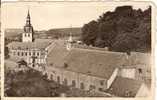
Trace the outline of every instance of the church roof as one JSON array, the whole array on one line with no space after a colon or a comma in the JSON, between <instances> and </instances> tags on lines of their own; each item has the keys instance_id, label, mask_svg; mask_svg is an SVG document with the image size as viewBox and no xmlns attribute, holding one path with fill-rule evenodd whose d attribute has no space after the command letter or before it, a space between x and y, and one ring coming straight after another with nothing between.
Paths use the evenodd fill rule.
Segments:
<instances>
[{"instance_id":1,"label":"church roof","mask_svg":"<svg viewBox=\"0 0 157 100\"><path fill-rule=\"evenodd\" d=\"M115 96L124 97L129 97L127 96L131 97L135 97L140 88L142 84L142 82L137 80L126 78L120 77L116 77L115 81L112 83L111 87L107 90L106 91L111 94Z\"/></svg>"},{"instance_id":2,"label":"church roof","mask_svg":"<svg viewBox=\"0 0 157 100\"><path fill-rule=\"evenodd\" d=\"M40 50L44 49L51 44L52 41L46 40L36 40L33 42L12 42L7 45L9 48L14 49L24 50L31 49L40 49Z\"/></svg>"}]
</instances>

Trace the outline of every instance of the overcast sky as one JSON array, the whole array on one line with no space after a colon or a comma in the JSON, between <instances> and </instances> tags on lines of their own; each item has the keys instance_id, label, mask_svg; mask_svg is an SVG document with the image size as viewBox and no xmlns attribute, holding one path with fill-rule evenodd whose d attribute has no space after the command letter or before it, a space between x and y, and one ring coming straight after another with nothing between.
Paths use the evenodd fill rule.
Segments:
<instances>
[{"instance_id":1,"label":"overcast sky","mask_svg":"<svg viewBox=\"0 0 157 100\"><path fill-rule=\"evenodd\" d=\"M116 3L107 3L97 2L99 3L91 2L93 3L87 2L80 2L82 3L75 2L77 3L71 2L62 2L36 3L25 3L19 2L17 3L6 3L2 4L2 26L6 28L23 28L23 27L25 24L28 8L29 8L31 17L31 21L33 26L35 30L45 30L53 28L63 28L70 27L72 24L72 27L81 27L84 25L83 24L87 23L92 20L95 20L101 15L107 11L112 11L118 6L126 5L130 5L130 3L126 4ZM137 9L140 8L144 10L145 9L148 7L148 4L142 4L144 3L136 4L137 5L133 4L133 8Z\"/></svg>"}]
</instances>

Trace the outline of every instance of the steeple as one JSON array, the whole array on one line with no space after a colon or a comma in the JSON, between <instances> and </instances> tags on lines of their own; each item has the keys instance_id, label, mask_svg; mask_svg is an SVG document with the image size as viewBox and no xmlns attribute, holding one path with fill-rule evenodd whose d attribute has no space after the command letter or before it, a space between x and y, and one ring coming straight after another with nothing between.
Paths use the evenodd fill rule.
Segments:
<instances>
[{"instance_id":1,"label":"steeple","mask_svg":"<svg viewBox=\"0 0 157 100\"><path fill-rule=\"evenodd\" d=\"M24 27L24 32L33 32L33 28L31 24L31 20L29 10L28 11L26 19L26 23Z\"/></svg>"},{"instance_id":2,"label":"steeple","mask_svg":"<svg viewBox=\"0 0 157 100\"><path fill-rule=\"evenodd\" d=\"M29 9L28 11L26 21L26 26L31 26L30 16Z\"/></svg>"},{"instance_id":3,"label":"steeple","mask_svg":"<svg viewBox=\"0 0 157 100\"><path fill-rule=\"evenodd\" d=\"M72 46L73 39L72 38L72 33L70 31L69 39L67 41L67 47L66 45L67 50L71 50ZM71 30L72 32L72 28L71 26Z\"/></svg>"},{"instance_id":4,"label":"steeple","mask_svg":"<svg viewBox=\"0 0 157 100\"><path fill-rule=\"evenodd\" d=\"M24 28L24 33L22 35L22 41L25 42L33 42L34 40L34 35L33 37L34 33L33 26L31 24L31 19L29 9L28 11L26 19L26 22Z\"/></svg>"}]
</instances>

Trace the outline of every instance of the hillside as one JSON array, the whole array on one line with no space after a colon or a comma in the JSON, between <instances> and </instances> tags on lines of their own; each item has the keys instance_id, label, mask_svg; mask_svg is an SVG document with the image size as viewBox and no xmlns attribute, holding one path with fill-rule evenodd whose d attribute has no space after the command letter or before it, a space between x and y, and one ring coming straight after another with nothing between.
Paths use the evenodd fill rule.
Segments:
<instances>
[{"instance_id":1,"label":"hillside","mask_svg":"<svg viewBox=\"0 0 157 100\"><path fill-rule=\"evenodd\" d=\"M35 30L35 37L39 38L43 38L44 36L44 38L51 37L53 38L58 37L59 38L60 37L64 37L69 35L70 33L71 32L73 36L80 36L81 32L81 28L58 28L56 29L52 29L48 30L38 31ZM23 34L23 29L17 29L14 28L10 29L6 29L5 33L5 37L16 37L20 35L22 32Z\"/></svg>"},{"instance_id":2,"label":"hillside","mask_svg":"<svg viewBox=\"0 0 157 100\"><path fill-rule=\"evenodd\" d=\"M143 11L140 9L133 9L132 6L120 6L115 9L115 11L111 12L109 11L100 15L98 19L94 20L91 21L83 26L82 31L82 40L85 44L103 48L106 47L107 47L112 51L128 52L132 51L143 52L150 52L151 50L151 7Z\"/></svg>"},{"instance_id":3,"label":"hillside","mask_svg":"<svg viewBox=\"0 0 157 100\"><path fill-rule=\"evenodd\" d=\"M46 30L46 35L49 36L51 36L53 38L59 38L62 37L60 38L65 37L69 36L69 35L71 32L73 36L80 36L81 34L81 28L60 28L56 29L51 29L47 31Z\"/></svg>"},{"instance_id":4,"label":"hillside","mask_svg":"<svg viewBox=\"0 0 157 100\"><path fill-rule=\"evenodd\" d=\"M13 28L8 28L10 29L6 29L5 32L5 37L9 37L16 36L22 33L23 33L23 29Z\"/></svg>"}]
</instances>

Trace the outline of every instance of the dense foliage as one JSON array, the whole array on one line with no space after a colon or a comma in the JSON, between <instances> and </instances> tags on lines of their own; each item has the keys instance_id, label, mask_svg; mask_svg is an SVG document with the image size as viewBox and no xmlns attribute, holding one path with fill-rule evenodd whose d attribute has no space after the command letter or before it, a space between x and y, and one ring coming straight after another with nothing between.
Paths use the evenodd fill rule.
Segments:
<instances>
[{"instance_id":1,"label":"dense foliage","mask_svg":"<svg viewBox=\"0 0 157 100\"><path fill-rule=\"evenodd\" d=\"M128 52L132 51L145 52L149 52L151 49L151 7L143 11L140 9L133 9L132 6L123 6L115 8L115 11L111 12L109 11L103 14L96 20L91 21L87 24L84 25L82 29L82 40L85 44L90 45L92 45L98 47L109 47L109 49L113 51Z\"/></svg>"},{"instance_id":2,"label":"dense foliage","mask_svg":"<svg viewBox=\"0 0 157 100\"><path fill-rule=\"evenodd\" d=\"M36 71L32 69L29 70L25 72L21 71L17 72L9 71L5 72L5 90L5 94L6 96L17 97L42 97L59 96L61 92L59 91L63 91L68 90L67 87L61 86L57 84L53 81L51 81L47 80L47 76L43 76L41 73Z\"/></svg>"}]
</instances>

